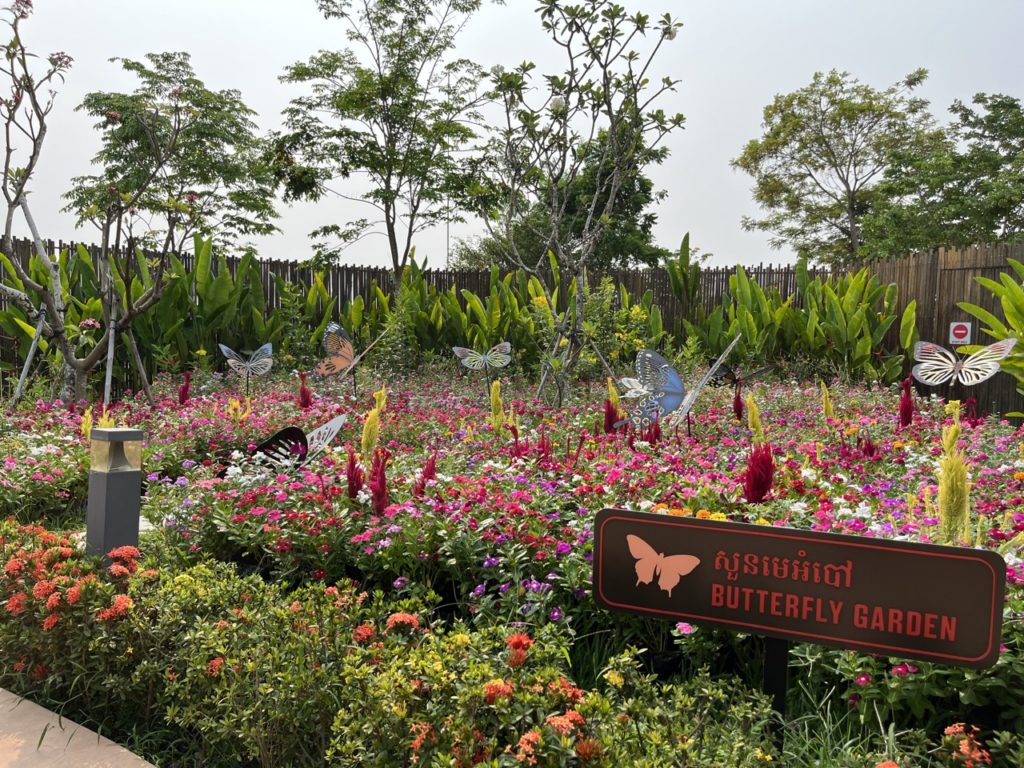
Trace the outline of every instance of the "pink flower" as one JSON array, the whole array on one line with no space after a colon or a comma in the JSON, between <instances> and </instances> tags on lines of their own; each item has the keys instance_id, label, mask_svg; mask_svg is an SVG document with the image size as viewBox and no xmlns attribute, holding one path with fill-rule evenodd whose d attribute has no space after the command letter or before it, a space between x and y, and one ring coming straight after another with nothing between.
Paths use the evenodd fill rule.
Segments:
<instances>
[{"instance_id":1,"label":"pink flower","mask_svg":"<svg viewBox=\"0 0 1024 768\"><path fill-rule=\"evenodd\" d=\"M871 675L865 673L861 673L856 677L854 681L857 685L861 686L865 686L871 683L872 679Z\"/></svg>"}]
</instances>

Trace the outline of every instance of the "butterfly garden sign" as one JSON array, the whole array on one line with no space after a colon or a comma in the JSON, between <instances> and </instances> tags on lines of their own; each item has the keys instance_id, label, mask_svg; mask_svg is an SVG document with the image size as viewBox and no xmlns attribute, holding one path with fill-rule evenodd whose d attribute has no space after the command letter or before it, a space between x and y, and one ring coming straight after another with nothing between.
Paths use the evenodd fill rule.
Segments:
<instances>
[{"instance_id":1,"label":"butterfly garden sign","mask_svg":"<svg viewBox=\"0 0 1024 768\"><path fill-rule=\"evenodd\" d=\"M702 519L607 509L597 513L594 523L593 596L598 605L612 610L766 636L769 642L800 642L980 669L993 665L999 659L1006 571L1004 558L992 551ZM779 663L785 669L787 654L782 652Z\"/></svg>"}]
</instances>

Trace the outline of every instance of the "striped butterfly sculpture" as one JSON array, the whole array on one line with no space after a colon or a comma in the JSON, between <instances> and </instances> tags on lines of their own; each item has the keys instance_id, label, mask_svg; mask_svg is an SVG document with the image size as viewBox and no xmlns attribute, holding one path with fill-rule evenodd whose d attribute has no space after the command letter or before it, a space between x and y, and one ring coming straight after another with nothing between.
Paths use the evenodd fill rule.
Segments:
<instances>
[{"instance_id":1,"label":"striped butterfly sculpture","mask_svg":"<svg viewBox=\"0 0 1024 768\"><path fill-rule=\"evenodd\" d=\"M250 459L256 462L278 468L286 466L302 467L327 448L347 421L347 415L342 414L335 417L307 434L300 427L292 426L283 428L256 446L250 455ZM227 472L226 466L219 475L223 477Z\"/></svg>"},{"instance_id":2,"label":"striped butterfly sculpture","mask_svg":"<svg viewBox=\"0 0 1024 768\"><path fill-rule=\"evenodd\" d=\"M914 347L914 357L918 364L911 369L913 377L927 386L938 386L947 382L958 382L966 386L974 386L987 380L1000 370L1000 362L1011 353L1017 340L1012 336L982 348L963 358L951 351L931 342L917 342Z\"/></svg>"},{"instance_id":3,"label":"striped butterfly sculpture","mask_svg":"<svg viewBox=\"0 0 1024 768\"><path fill-rule=\"evenodd\" d=\"M506 341L496 345L486 352L482 353L475 350L457 346L452 348L454 353L459 359L463 366L475 371L505 368L511 361L511 343Z\"/></svg>"},{"instance_id":4,"label":"striped butterfly sculpture","mask_svg":"<svg viewBox=\"0 0 1024 768\"><path fill-rule=\"evenodd\" d=\"M251 376L264 375L270 371L273 361L272 354L273 350L272 344L268 342L257 349L247 358L235 352L222 343L218 345L230 368L245 379L246 395L248 396Z\"/></svg>"}]
</instances>

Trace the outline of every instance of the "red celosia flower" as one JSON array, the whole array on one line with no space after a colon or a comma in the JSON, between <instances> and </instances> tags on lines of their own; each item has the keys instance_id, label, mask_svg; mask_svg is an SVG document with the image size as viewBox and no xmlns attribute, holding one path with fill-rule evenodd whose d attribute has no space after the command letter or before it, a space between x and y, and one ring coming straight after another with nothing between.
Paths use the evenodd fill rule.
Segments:
<instances>
[{"instance_id":1,"label":"red celosia flower","mask_svg":"<svg viewBox=\"0 0 1024 768\"><path fill-rule=\"evenodd\" d=\"M125 615L134 604L133 600L129 596L122 594L115 595L115 597L112 605L108 608L104 609L97 614L97 620L107 622Z\"/></svg>"},{"instance_id":2,"label":"red celosia flower","mask_svg":"<svg viewBox=\"0 0 1024 768\"><path fill-rule=\"evenodd\" d=\"M391 631L399 627L407 627L412 630L418 629L420 624L419 619L416 615L402 612L397 612L390 615L386 622L386 630Z\"/></svg>"},{"instance_id":3,"label":"red celosia flower","mask_svg":"<svg viewBox=\"0 0 1024 768\"><path fill-rule=\"evenodd\" d=\"M422 497L427 483L436 478L436 472L437 454L435 451L427 460L421 472L414 485L413 492L413 496L417 498Z\"/></svg>"},{"instance_id":4,"label":"red celosia flower","mask_svg":"<svg viewBox=\"0 0 1024 768\"><path fill-rule=\"evenodd\" d=\"M355 499L362 488L364 484L364 473L357 463L355 451L351 447L349 450L347 467L346 471L347 489L347 494L350 499Z\"/></svg>"},{"instance_id":5,"label":"red celosia flower","mask_svg":"<svg viewBox=\"0 0 1024 768\"><path fill-rule=\"evenodd\" d=\"M771 446L767 444L753 446L748 460L747 469L743 477L744 498L749 503L758 503L764 500L771 491L775 466Z\"/></svg>"},{"instance_id":6,"label":"red celosia flower","mask_svg":"<svg viewBox=\"0 0 1024 768\"><path fill-rule=\"evenodd\" d=\"M301 409L308 409L312 404L312 392L308 387L306 383L307 375L305 372L299 372L300 384L298 402Z\"/></svg>"},{"instance_id":7,"label":"red celosia flower","mask_svg":"<svg viewBox=\"0 0 1024 768\"><path fill-rule=\"evenodd\" d=\"M184 375L184 383L179 387L178 394L178 399L179 405L185 405L188 403L190 395L190 387L191 371L186 371Z\"/></svg>"},{"instance_id":8,"label":"red celosia flower","mask_svg":"<svg viewBox=\"0 0 1024 768\"><path fill-rule=\"evenodd\" d=\"M737 384L733 400L733 408L734 416L738 421L742 421L744 414L745 405L741 394L742 384Z\"/></svg>"},{"instance_id":9,"label":"red celosia flower","mask_svg":"<svg viewBox=\"0 0 1024 768\"><path fill-rule=\"evenodd\" d=\"M902 393L899 402L899 407L898 412L900 428L904 428L912 424L914 408L911 385L911 377L908 376L902 383Z\"/></svg>"},{"instance_id":10,"label":"red celosia flower","mask_svg":"<svg viewBox=\"0 0 1024 768\"><path fill-rule=\"evenodd\" d=\"M353 638L356 643L362 644L367 643L373 640L376 634L374 628L368 624L361 624L354 629L353 634Z\"/></svg>"},{"instance_id":11,"label":"red celosia flower","mask_svg":"<svg viewBox=\"0 0 1024 768\"><path fill-rule=\"evenodd\" d=\"M383 514L388 504L388 494L386 472L386 466L390 457L390 453L383 449L376 450L367 484L371 492L373 509L376 514Z\"/></svg>"},{"instance_id":12,"label":"red celosia flower","mask_svg":"<svg viewBox=\"0 0 1024 768\"><path fill-rule=\"evenodd\" d=\"M610 399L605 399L604 404L604 421L603 428L605 434L610 434L617 431L616 424L622 420L622 416L613 404Z\"/></svg>"},{"instance_id":13,"label":"red celosia flower","mask_svg":"<svg viewBox=\"0 0 1024 768\"><path fill-rule=\"evenodd\" d=\"M529 650L535 642L525 633L516 633L506 638L506 646L512 649Z\"/></svg>"}]
</instances>

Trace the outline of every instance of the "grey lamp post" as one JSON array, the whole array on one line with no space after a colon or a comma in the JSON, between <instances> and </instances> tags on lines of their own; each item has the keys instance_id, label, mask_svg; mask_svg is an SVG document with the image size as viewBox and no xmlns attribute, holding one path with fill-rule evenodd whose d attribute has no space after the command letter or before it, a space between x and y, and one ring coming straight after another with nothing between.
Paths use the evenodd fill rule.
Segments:
<instances>
[{"instance_id":1,"label":"grey lamp post","mask_svg":"<svg viewBox=\"0 0 1024 768\"><path fill-rule=\"evenodd\" d=\"M142 431L128 428L93 428L90 433L91 445L91 463L88 488L86 549L89 554L105 556L112 549L124 545L138 546L141 497L141 455Z\"/></svg>"}]
</instances>

